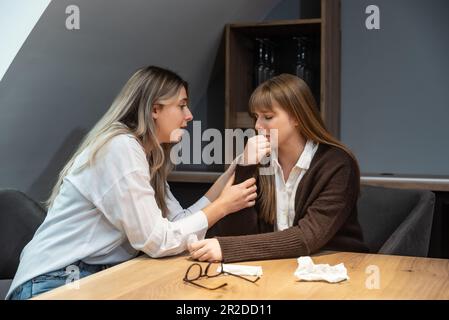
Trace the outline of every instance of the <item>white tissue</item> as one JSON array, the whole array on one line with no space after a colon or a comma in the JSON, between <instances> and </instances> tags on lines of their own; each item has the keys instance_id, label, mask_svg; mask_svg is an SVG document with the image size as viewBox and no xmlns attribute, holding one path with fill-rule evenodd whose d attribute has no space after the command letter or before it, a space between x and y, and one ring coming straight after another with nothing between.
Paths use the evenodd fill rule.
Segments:
<instances>
[{"instance_id":1,"label":"white tissue","mask_svg":"<svg viewBox=\"0 0 449 320\"><path fill-rule=\"evenodd\" d=\"M319 281L323 280L331 283L335 283L350 279L346 269L343 263L333 266L328 265L330 264L314 264L312 260L309 256L297 258L298 266L294 274L299 280L310 281Z\"/></svg>"},{"instance_id":2,"label":"white tissue","mask_svg":"<svg viewBox=\"0 0 449 320\"><path fill-rule=\"evenodd\" d=\"M247 266L243 265L227 264L223 264L223 266L224 272L228 272L233 274L245 276L262 276L263 272L261 266ZM217 267L217 272L221 272L221 266Z\"/></svg>"}]
</instances>

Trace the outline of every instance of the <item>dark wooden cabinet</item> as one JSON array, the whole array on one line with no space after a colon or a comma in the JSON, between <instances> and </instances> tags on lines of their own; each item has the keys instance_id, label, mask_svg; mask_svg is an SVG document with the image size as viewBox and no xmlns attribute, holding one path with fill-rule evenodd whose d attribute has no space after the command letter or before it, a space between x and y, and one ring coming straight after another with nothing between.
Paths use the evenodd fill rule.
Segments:
<instances>
[{"instance_id":1,"label":"dark wooden cabinet","mask_svg":"<svg viewBox=\"0 0 449 320\"><path fill-rule=\"evenodd\" d=\"M310 55L311 59L310 64L313 75L313 81L309 84L316 99L322 116L328 129L339 138L340 119L340 0L321 0L321 17L253 23L239 23L226 25L226 33L225 110L225 128L252 128L254 124L247 110L249 98L255 87L254 83L256 47L256 38L267 38L276 43L275 50L277 73L294 73L296 60L296 45L292 37L306 36L309 41Z\"/></svg>"}]
</instances>

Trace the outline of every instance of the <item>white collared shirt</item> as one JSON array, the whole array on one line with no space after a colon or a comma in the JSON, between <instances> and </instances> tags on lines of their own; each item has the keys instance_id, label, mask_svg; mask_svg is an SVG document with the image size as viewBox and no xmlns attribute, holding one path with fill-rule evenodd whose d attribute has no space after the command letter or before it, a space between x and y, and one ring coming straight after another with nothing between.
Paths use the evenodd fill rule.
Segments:
<instances>
[{"instance_id":1,"label":"white collared shirt","mask_svg":"<svg viewBox=\"0 0 449 320\"><path fill-rule=\"evenodd\" d=\"M205 196L188 209L183 209L170 191L168 185L166 201L168 212L168 217L164 219L156 202L154 190L150 184L149 167L144 150L137 140L131 135L122 134L111 139L99 152L93 165L79 171L78 168L87 161L90 151L86 150L77 157L44 221L22 252L18 269L8 294L20 285L37 276L60 269L80 260L89 264L115 264L134 258L140 250L152 257L161 257L180 253L186 249L188 236L195 233L198 239L204 239L208 226L207 218L201 210L211 202Z\"/></svg>"},{"instance_id":2,"label":"white collared shirt","mask_svg":"<svg viewBox=\"0 0 449 320\"><path fill-rule=\"evenodd\" d=\"M276 217L275 230L283 230L292 226L295 215L295 198L298 186L302 178L309 168L312 160L318 148L318 144L311 140L308 140L297 162L291 171L287 180L285 182L282 169L277 159L276 155L272 157L274 166L276 190Z\"/></svg>"}]
</instances>

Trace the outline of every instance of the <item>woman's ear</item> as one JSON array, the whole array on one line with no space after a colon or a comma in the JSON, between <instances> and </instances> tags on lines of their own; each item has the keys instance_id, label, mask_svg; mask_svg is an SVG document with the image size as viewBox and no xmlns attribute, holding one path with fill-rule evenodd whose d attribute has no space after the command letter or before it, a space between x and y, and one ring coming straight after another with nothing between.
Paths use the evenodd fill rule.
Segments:
<instances>
[{"instance_id":1,"label":"woman's ear","mask_svg":"<svg viewBox=\"0 0 449 320\"><path fill-rule=\"evenodd\" d=\"M156 105L154 105L152 109L152 116L154 120L157 120L159 116L160 112L160 106Z\"/></svg>"}]
</instances>

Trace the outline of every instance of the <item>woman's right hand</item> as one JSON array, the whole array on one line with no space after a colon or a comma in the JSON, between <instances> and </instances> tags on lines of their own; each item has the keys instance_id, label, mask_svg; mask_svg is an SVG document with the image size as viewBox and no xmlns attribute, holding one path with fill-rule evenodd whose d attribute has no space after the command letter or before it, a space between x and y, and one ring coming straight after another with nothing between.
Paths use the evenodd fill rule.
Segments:
<instances>
[{"instance_id":1,"label":"woman's right hand","mask_svg":"<svg viewBox=\"0 0 449 320\"><path fill-rule=\"evenodd\" d=\"M249 138L244 150L243 157L243 165L252 165L259 164L263 158L271 152L271 146L269 140L263 135L257 135Z\"/></svg>"},{"instance_id":2,"label":"woman's right hand","mask_svg":"<svg viewBox=\"0 0 449 320\"><path fill-rule=\"evenodd\" d=\"M225 186L223 190L217 200L222 204L225 209L225 215L238 211L244 208L250 207L255 205L255 201L257 196L256 190L257 190L256 182L256 178L250 178L239 184L233 185L235 175L233 174Z\"/></svg>"}]
</instances>

